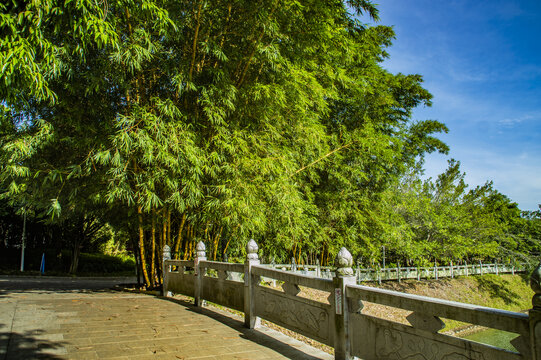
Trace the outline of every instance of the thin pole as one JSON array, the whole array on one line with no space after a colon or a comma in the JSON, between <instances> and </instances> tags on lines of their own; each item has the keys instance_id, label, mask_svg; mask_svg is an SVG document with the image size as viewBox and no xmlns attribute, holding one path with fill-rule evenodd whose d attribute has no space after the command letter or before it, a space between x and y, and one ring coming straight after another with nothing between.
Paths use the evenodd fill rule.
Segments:
<instances>
[{"instance_id":1,"label":"thin pole","mask_svg":"<svg viewBox=\"0 0 541 360\"><path fill-rule=\"evenodd\" d=\"M22 241L21 256L21 260L20 271L23 272L24 270L24 261L25 255L26 235L26 210L23 215L23 224Z\"/></svg>"}]
</instances>

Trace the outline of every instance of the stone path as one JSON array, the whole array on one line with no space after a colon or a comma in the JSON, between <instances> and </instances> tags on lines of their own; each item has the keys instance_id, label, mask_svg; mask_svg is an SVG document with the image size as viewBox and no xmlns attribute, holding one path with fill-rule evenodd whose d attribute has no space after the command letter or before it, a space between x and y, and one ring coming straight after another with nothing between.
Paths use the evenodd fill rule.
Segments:
<instances>
[{"instance_id":1,"label":"stone path","mask_svg":"<svg viewBox=\"0 0 541 360\"><path fill-rule=\"evenodd\" d=\"M224 312L197 308L179 299L167 299L149 295L118 292L109 289L116 284L134 280L125 278L103 279L90 278L10 277L0 276L0 359L187 359L332 359L332 356L270 329L249 330L244 328L240 320Z\"/></svg>"}]
</instances>

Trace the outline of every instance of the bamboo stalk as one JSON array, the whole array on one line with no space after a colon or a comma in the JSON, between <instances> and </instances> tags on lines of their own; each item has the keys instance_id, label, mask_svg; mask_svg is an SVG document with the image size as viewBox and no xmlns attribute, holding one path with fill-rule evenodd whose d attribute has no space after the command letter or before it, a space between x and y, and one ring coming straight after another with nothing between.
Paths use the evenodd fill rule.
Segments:
<instances>
[{"instance_id":1,"label":"bamboo stalk","mask_svg":"<svg viewBox=\"0 0 541 360\"><path fill-rule=\"evenodd\" d=\"M138 206L137 210L138 214L139 239L139 245L141 265L145 283L146 286L150 286L149 275L148 277L146 258L145 259L144 240L144 235L143 220L142 207Z\"/></svg>"},{"instance_id":2,"label":"bamboo stalk","mask_svg":"<svg viewBox=\"0 0 541 360\"><path fill-rule=\"evenodd\" d=\"M225 255L228 248L230 242L237 230L239 226L240 225L236 225L232 232L231 233L223 250L223 252Z\"/></svg>"},{"instance_id":3,"label":"bamboo stalk","mask_svg":"<svg viewBox=\"0 0 541 360\"><path fill-rule=\"evenodd\" d=\"M152 285L156 284L155 283L155 279L156 273L155 265L156 237L156 221L155 216L156 218L156 213L154 209L152 211L152 218L151 239L151 275Z\"/></svg>"},{"instance_id":4,"label":"bamboo stalk","mask_svg":"<svg viewBox=\"0 0 541 360\"><path fill-rule=\"evenodd\" d=\"M245 65L241 75L237 83L237 88L241 87L243 83L254 56L257 49L258 44L260 43L265 33L265 28L263 28L256 41L253 42L253 47L248 59ZM277 7L279 1L275 1L273 6L270 12L268 18L272 17L273 14Z\"/></svg>"},{"instance_id":5,"label":"bamboo stalk","mask_svg":"<svg viewBox=\"0 0 541 360\"><path fill-rule=\"evenodd\" d=\"M182 241L182 234L183 228L185 224L186 218L186 213L183 213L182 220L181 218L181 223L179 226L178 234L176 242L174 249L174 253L175 253L177 257L176 256L177 260L180 256L179 255L179 251Z\"/></svg>"},{"instance_id":6,"label":"bamboo stalk","mask_svg":"<svg viewBox=\"0 0 541 360\"><path fill-rule=\"evenodd\" d=\"M172 246L171 233L171 210L168 209L167 212L167 245Z\"/></svg>"},{"instance_id":7,"label":"bamboo stalk","mask_svg":"<svg viewBox=\"0 0 541 360\"><path fill-rule=\"evenodd\" d=\"M216 234L214 238L213 245L213 260L216 261L217 257L218 247L219 239L221 238L221 234L223 229L223 227L220 227L219 231Z\"/></svg>"},{"instance_id":8,"label":"bamboo stalk","mask_svg":"<svg viewBox=\"0 0 541 360\"><path fill-rule=\"evenodd\" d=\"M167 215L167 210L165 207L163 210L164 215L162 219L162 233L161 240L160 244L159 249L163 249L163 248L167 243L168 225L167 220L168 222Z\"/></svg>"},{"instance_id":9,"label":"bamboo stalk","mask_svg":"<svg viewBox=\"0 0 541 360\"><path fill-rule=\"evenodd\" d=\"M202 5L202 0L199 1L199 2L196 20L196 26L195 31L192 48L192 55L190 68L189 73L189 80L191 83L192 79L192 76L195 63L195 60L197 48L197 42L199 34L200 22L201 13Z\"/></svg>"}]
</instances>

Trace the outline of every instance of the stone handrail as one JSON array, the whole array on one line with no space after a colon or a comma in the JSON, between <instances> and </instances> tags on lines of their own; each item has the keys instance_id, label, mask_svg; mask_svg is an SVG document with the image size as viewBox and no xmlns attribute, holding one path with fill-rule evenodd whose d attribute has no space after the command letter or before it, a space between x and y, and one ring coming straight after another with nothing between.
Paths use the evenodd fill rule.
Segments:
<instances>
[{"instance_id":1,"label":"stone handrail","mask_svg":"<svg viewBox=\"0 0 541 360\"><path fill-rule=\"evenodd\" d=\"M365 301L416 312L421 312L431 316L440 317L469 323L473 324L525 335L529 333L528 315L521 313L502 310L475 305L422 296L383 289L364 286L355 285L347 288L347 298L353 301Z\"/></svg>"},{"instance_id":2,"label":"stone handrail","mask_svg":"<svg viewBox=\"0 0 541 360\"><path fill-rule=\"evenodd\" d=\"M324 291L332 292L333 288L333 284L332 280L317 278L311 276L299 274L293 274L289 272L281 270L270 269L266 267L260 266L254 266L253 270L253 274L270 279L272 279L285 282L296 283L297 285L304 286Z\"/></svg>"},{"instance_id":3,"label":"stone handrail","mask_svg":"<svg viewBox=\"0 0 541 360\"><path fill-rule=\"evenodd\" d=\"M201 261L200 263L200 267L204 268L213 269L219 271L231 272L242 273L244 272L244 264L228 263L213 261Z\"/></svg>"},{"instance_id":4,"label":"stone handrail","mask_svg":"<svg viewBox=\"0 0 541 360\"><path fill-rule=\"evenodd\" d=\"M206 300L244 312L245 326L252 328L258 327L260 317L333 347L336 359L352 359L356 357L364 359L407 359L411 358L430 359L526 359L541 360L541 264L531 275L531 284L534 291L533 308L526 314L425 297L365 286L356 285L356 275L352 267L352 255L343 247L337 255L332 279L319 278L305 274L289 272L260 265L257 253L257 244L251 239L247 246L247 257L244 264L233 264L206 260L204 243L197 244L197 252L193 261L171 260L169 247L164 248L164 280L163 289L165 297L177 293L194 297L195 306L202 306ZM512 342L517 351L510 351L439 333L444 326L442 318L460 321L518 334ZM374 303L411 312L402 323L363 313L363 302ZM320 302L299 296L302 287L328 292L328 302ZM282 286L267 286L269 282Z\"/></svg>"},{"instance_id":5,"label":"stone handrail","mask_svg":"<svg viewBox=\"0 0 541 360\"><path fill-rule=\"evenodd\" d=\"M193 268L194 266L194 261L192 260L168 260L168 264L172 266L176 266L191 267Z\"/></svg>"}]
</instances>

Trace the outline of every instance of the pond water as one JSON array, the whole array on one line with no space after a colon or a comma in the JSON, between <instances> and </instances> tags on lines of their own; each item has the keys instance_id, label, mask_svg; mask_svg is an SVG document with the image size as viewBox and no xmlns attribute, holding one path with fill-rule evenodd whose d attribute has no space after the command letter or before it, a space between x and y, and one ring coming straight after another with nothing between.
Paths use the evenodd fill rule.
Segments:
<instances>
[{"instance_id":1,"label":"pond water","mask_svg":"<svg viewBox=\"0 0 541 360\"><path fill-rule=\"evenodd\" d=\"M487 329L462 337L466 339L486 344L494 346L512 351L517 351L510 343L510 341L517 337L517 334L499 330L493 329Z\"/></svg>"}]
</instances>

